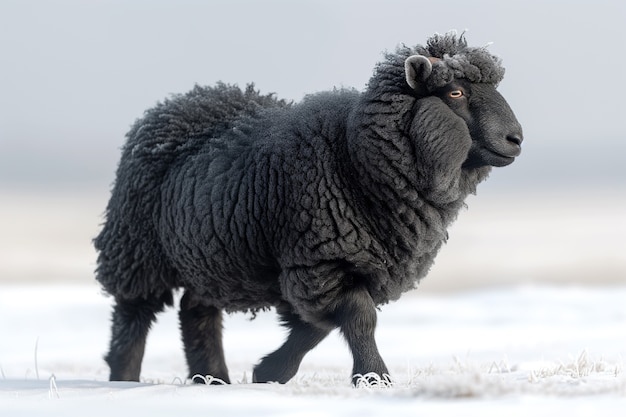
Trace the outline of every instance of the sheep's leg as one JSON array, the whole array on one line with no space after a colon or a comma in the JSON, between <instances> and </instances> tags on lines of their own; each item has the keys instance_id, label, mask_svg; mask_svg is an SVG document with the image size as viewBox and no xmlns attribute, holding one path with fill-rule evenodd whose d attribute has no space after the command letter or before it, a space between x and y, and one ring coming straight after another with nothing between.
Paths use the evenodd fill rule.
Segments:
<instances>
[{"instance_id":1,"label":"sheep's leg","mask_svg":"<svg viewBox=\"0 0 626 417\"><path fill-rule=\"evenodd\" d=\"M321 328L305 322L300 319L298 315L294 314L290 307L281 307L278 312L284 325L291 330L284 344L277 350L263 358L261 362L254 368L253 379L254 382L274 382L285 383L291 379L297 372L301 362L307 352L308 352L316 346L330 333L331 328Z\"/></svg>"},{"instance_id":2,"label":"sheep's leg","mask_svg":"<svg viewBox=\"0 0 626 417\"><path fill-rule=\"evenodd\" d=\"M216 378L226 383L230 383L222 345L222 312L218 308L203 305L194 301L192 295L186 292L181 301L179 316L185 352L189 369L189 377L195 382L201 383L205 381L201 378L194 378L195 376L210 377ZM212 383L220 383L218 380Z\"/></svg>"},{"instance_id":3,"label":"sheep's leg","mask_svg":"<svg viewBox=\"0 0 626 417\"><path fill-rule=\"evenodd\" d=\"M144 355L146 338L157 313L161 312L166 304L171 304L172 295L168 292L160 298L140 299L127 300L117 297L113 312L112 325L112 333L109 351L105 358L110 368L110 381L139 381L142 360Z\"/></svg>"},{"instance_id":4,"label":"sheep's leg","mask_svg":"<svg viewBox=\"0 0 626 417\"><path fill-rule=\"evenodd\" d=\"M377 319L375 304L366 288L355 288L344 294L334 311L334 319L346 340L353 355L352 383L357 386L362 377L367 381L376 382L379 376L384 383L390 382L388 370L378 351L374 336ZM378 376L370 378L366 375L374 373Z\"/></svg>"}]
</instances>

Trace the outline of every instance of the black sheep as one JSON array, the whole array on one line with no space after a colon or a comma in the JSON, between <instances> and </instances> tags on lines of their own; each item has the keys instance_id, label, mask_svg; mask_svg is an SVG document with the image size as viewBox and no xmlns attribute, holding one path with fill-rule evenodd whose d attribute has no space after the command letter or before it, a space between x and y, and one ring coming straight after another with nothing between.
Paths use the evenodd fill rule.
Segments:
<instances>
[{"instance_id":1,"label":"black sheep","mask_svg":"<svg viewBox=\"0 0 626 417\"><path fill-rule=\"evenodd\" d=\"M147 333L158 312L173 302L173 289L185 289L180 305L180 321L190 377L200 373L229 382L222 345L222 311L253 311L275 307L290 333L282 347L265 357L254 369L254 382L287 381L295 375L303 357L335 328L340 328L353 355L353 383L359 376L374 373L386 380L389 374L375 344L376 307L398 298L426 275L465 199L488 174L493 166L508 166L521 151L522 130L513 113L496 88L504 73L499 60L483 48L468 47L464 37L451 34L431 36L426 46L400 47L377 66L365 91L341 90L310 95L296 105L257 92L250 85L245 91L223 84L175 96L145 113L128 134L102 231L94 241L99 254L96 278L115 299L110 349L106 359L111 369L110 380L138 380Z\"/></svg>"}]
</instances>

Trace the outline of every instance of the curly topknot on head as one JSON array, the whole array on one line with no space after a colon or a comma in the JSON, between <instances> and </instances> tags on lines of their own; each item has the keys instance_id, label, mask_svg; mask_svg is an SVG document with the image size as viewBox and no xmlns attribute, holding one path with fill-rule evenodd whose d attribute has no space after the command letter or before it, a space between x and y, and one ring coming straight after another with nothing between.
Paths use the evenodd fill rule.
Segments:
<instances>
[{"instance_id":1,"label":"curly topknot on head","mask_svg":"<svg viewBox=\"0 0 626 417\"><path fill-rule=\"evenodd\" d=\"M446 55L455 55L467 49L467 42L463 34L457 37L456 32L449 32L445 34L436 34L427 39L426 46L426 51L433 57L442 58Z\"/></svg>"},{"instance_id":2,"label":"curly topknot on head","mask_svg":"<svg viewBox=\"0 0 626 417\"><path fill-rule=\"evenodd\" d=\"M435 60L430 60L433 64L427 79L421 81L424 85L422 86L426 93L430 92L447 84L456 78L462 78L474 83L489 83L497 85L502 79L505 71L500 59L488 51L486 47L468 47L467 42L463 34L459 35L455 32L449 32L445 34L436 34L427 39L426 46L418 45L412 48L404 45L398 47L394 53L387 53L384 61L378 64L374 75L370 80L368 86L371 90L399 92L406 84L405 63L408 57L415 55L421 55L428 58L438 58Z\"/></svg>"},{"instance_id":3,"label":"curly topknot on head","mask_svg":"<svg viewBox=\"0 0 626 417\"><path fill-rule=\"evenodd\" d=\"M474 83L486 83L497 84L502 80L505 70L499 58L488 51L486 47L468 47L464 34L458 35L454 32L449 32L445 34L435 34L427 40L426 47L416 46L414 50L418 53L428 57L433 57L441 59L433 67L433 71L427 81L428 88L433 89L444 86L455 78L462 78Z\"/></svg>"}]
</instances>

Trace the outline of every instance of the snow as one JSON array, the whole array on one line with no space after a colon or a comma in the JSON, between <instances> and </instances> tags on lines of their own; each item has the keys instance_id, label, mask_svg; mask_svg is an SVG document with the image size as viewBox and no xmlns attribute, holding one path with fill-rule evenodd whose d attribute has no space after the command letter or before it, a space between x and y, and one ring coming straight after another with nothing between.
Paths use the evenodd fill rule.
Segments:
<instances>
[{"instance_id":1,"label":"snow","mask_svg":"<svg viewBox=\"0 0 626 417\"><path fill-rule=\"evenodd\" d=\"M111 301L94 284L21 285L1 284L0 291L0 413L4 415L30 415L97 416L117 413L162 416L190 414L276 416L479 415L483 416L550 415L566 410L568 416L599 415L619 415L626 402L626 376L623 371L626 348L626 287L520 285L452 293L410 292L397 302L381 308L377 336L379 348L395 379L394 387L350 387L350 354L340 336L334 333L306 357L297 376L286 385L249 383L252 367L265 354L278 347L284 335L273 312L261 313L253 321L249 315L233 314L225 319L225 350L233 384L228 386L201 386L185 382L186 370L179 336L175 308L161 314L148 339L141 383L107 382L108 370L102 358L108 344Z\"/></svg>"},{"instance_id":2,"label":"snow","mask_svg":"<svg viewBox=\"0 0 626 417\"><path fill-rule=\"evenodd\" d=\"M298 375L286 385L259 385L250 383L253 364L280 345L285 335L272 312L259 314L255 320L239 313L226 317L224 343L232 386L200 386L188 383L175 308L160 314L147 343L141 383L110 383L103 357L108 345L111 302L94 283L95 253L90 240L97 234L108 193L0 190L0 416L56 415L74 417L137 413L156 417L188 414L276 416L409 416L424 415L537 416L567 413L567 417L622 415L626 401L626 374L623 369L626 350L626 264L623 241L626 232L626 199L622 191L577 189L572 191L513 195L481 191L450 229L450 240L438 257L435 266L417 291L405 295L398 301L381 308L377 333L378 346L396 382L392 388L365 387L354 390L350 385L351 357L343 340L335 331L304 359Z\"/></svg>"}]
</instances>

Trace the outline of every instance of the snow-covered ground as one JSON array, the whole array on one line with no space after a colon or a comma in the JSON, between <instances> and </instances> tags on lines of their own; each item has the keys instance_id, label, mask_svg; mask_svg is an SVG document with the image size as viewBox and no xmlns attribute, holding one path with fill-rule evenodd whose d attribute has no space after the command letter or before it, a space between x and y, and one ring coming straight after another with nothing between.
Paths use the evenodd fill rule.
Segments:
<instances>
[{"instance_id":1,"label":"snow-covered ground","mask_svg":"<svg viewBox=\"0 0 626 417\"><path fill-rule=\"evenodd\" d=\"M435 266L418 290L381 309L377 336L379 347L396 381L393 388L350 388L351 357L342 339L335 332L306 357L296 378L284 386L249 384L252 367L261 357L279 347L284 335L271 312L260 314L254 321L244 315L229 315L225 324L225 349L233 386L198 386L185 382L186 370L174 308L161 315L148 340L141 384L107 382L108 370L102 358L107 349L111 303L94 283L95 254L90 242L97 232L107 193L51 190L30 191L0 190L0 415L108 416L116 413L161 416L198 414L238 416L325 415L393 416L420 415L541 416L566 412L568 417L623 415L626 404L626 259L623 242L626 235L626 198L622 191L594 189L506 194L485 190L472 199L450 231L450 240L437 259Z\"/></svg>"},{"instance_id":2,"label":"snow-covered ground","mask_svg":"<svg viewBox=\"0 0 626 417\"><path fill-rule=\"evenodd\" d=\"M0 415L32 415L95 416L119 413L161 416L198 414L239 416L324 415L394 416L413 415L479 415L483 416L550 415L566 410L568 416L587 415L601 416L622 415L626 401L626 373L623 368L626 349L626 287L534 286L530 285L452 293L413 292L380 310L377 337L380 349L396 381L392 388L367 387L353 390L348 382L351 362L347 347L336 332L306 357L296 378L284 386L249 384L252 367L260 357L277 347L284 336L272 312L262 313L255 319L240 313L226 317L225 348L233 386L197 386L184 381L186 373L174 308L162 314L149 337L141 383L107 383L107 369L102 359L109 333L110 299L103 296L95 285L66 285L0 285Z\"/></svg>"}]
</instances>

